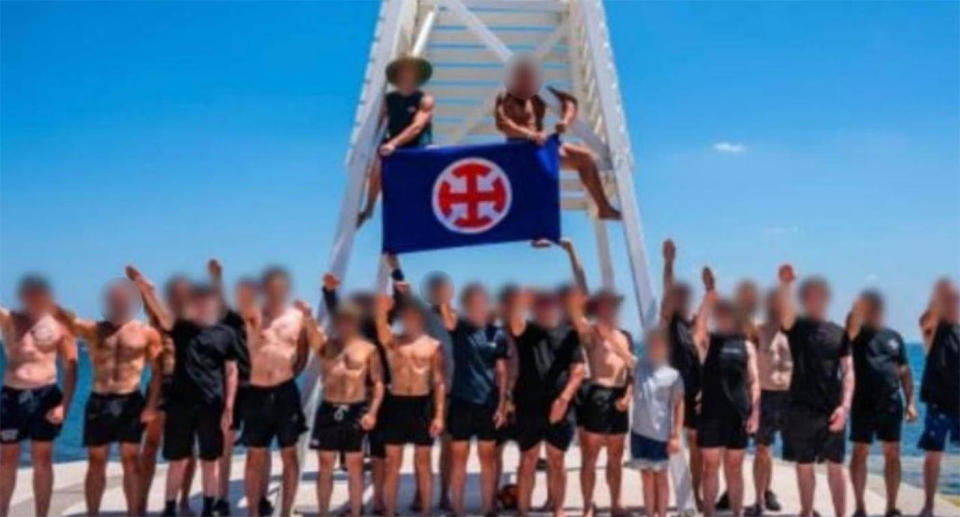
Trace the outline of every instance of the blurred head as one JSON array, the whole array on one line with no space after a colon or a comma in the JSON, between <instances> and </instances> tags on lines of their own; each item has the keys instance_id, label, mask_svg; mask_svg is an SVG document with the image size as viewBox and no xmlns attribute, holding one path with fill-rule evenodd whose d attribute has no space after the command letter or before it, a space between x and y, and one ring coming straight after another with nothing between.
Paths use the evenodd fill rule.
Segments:
<instances>
[{"instance_id":1,"label":"blurred head","mask_svg":"<svg viewBox=\"0 0 960 517\"><path fill-rule=\"evenodd\" d=\"M190 293L188 312L189 319L195 323L202 326L209 326L215 324L219 321L221 315L222 303L219 293L212 285L204 283L199 283L192 286Z\"/></svg>"},{"instance_id":2,"label":"blurred head","mask_svg":"<svg viewBox=\"0 0 960 517\"><path fill-rule=\"evenodd\" d=\"M669 351L669 343L667 333L661 328L657 327L647 332L644 337L645 349L645 355L648 361L657 365L664 364L668 361Z\"/></svg>"},{"instance_id":3,"label":"blurred head","mask_svg":"<svg viewBox=\"0 0 960 517\"><path fill-rule=\"evenodd\" d=\"M884 320L885 304L883 296L879 291L870 289L861 293L860 297L865 307L864 322L868 325L875 328L882 327Z\"/></svg>"},{"instance_id":4,"label":"blurred head","mask_svg":"<svg viewBox=\"0 0 960 517\"><path fill-rule=\"evenodd\" d=\"M753 317L756 313L759 306L760 300L759 290L756 284L751 280L747 279L742 281L736 286L734 298L734 302L741 312L748 317Z\"/></svg>"},{"instance_id":5,"label":"blurred head","mask_svg":"<svg viewBox=\"0 0 960 517\"><path fill-rule=\"evenodd\" d=\"M940 283L935 295L938 299L938 302L943 312L943 318L949 322L955 324L960 322L960 293L957 288L952 282L947 281Z\"/></svg>"},{"instance_id":6,"label":"blurred head","mask_svg":"<svg viewBox=\"0 0 960 517\"><path fill-rule=\"evenodd\" d=\"M541 67L539 61L532 54L518 54L513 57L508 64L507 69L506 87L509 93L514 96L523 99L529 99L536 95L539 91L542 85L542 80Z\"/></svg>"},{"instance_id":7,"label":"blurred head","mask_svg":"<svg viewBox=\"0 0 960 517\"><path fill-rule=\"evenodd\" d=\"M425 328L424 315L418 306L414 303L401 303L397 308L397 316L401 323L404 333L409 336L416 336L425 332Z\"/></svg>"},{"instance_id":8,"label":"blurred head","mask_svg":"<svg viewBox=\"0 0 960 517\"><path fill-rule=\"evenodd\" d=\"M290 290L290 275L286 270L280 267L274 266L266 269L261 276L261 288L266 304L275 306L285 304L289 296Z\"/></svg>"},{"instance_id":9,"label":"blurred head","mask_svg":"<svg viewBox=\"0 0 960 517\"><path fill-rule=\"evenodd\" d=\"M560 323L561 315L559 301L555 293L548 291L538 291L533 295L532 306L532 316L535 322L539 325L546 328L552 328L556 326Z\"/></svg>"},{"instance_id":10,"label":"blurred head","mask_svg":"<svg viewBox=\"0 0 960 517\"><path fill-rule=\"evenodd\" d=\"M682 282L676 282L672 287L668 294L671 298L671 301L676 309L676 313L683 319L689 319L691 313L692 291L688 283Z\"/></svg>"},{"instance_id":11,"label":"blurred head","mask_svg":"<svg viewBox=\"0 0 960 517\"><path fill-rule=\"evenodd\" d=\"M559 286L556 291L557 300L560 305L561 309L564 313L569 314L573 312L575 308L584 309L588 302L588 297L578 285L567 283Z\"/></svg>"},{"instance_id":12,"label":"blurred head","mask_svg":"<svg viewBox=\"0 0 960 517\"><path fill-rule=\"evenodd\" d=\"M332 319L332 328L336 336L341 339L351 339L359 334L360 323L362 316L362 311L359 306L349 301L338 305Z\"/></svg>"},{"instance_id":13,"label":"blurred head","mask_svg":"<svg viewBox=\"0 0 960 517\"><path fill-rule=\"evenodd\" d=\"M44 277L36 274L29 274L22 277L19 283L18 290L18 295L24 311L31 316L39 316L51 309L53 304L52 291L50 285Z\"/></svg>"},{"instance_id":14,"label":"blurred head","mask_svg":"<svg viewBox=\"0 0 960 517\"><path fill-rule=\"evenodd\" d=\"M521 290L519 286L511 283L503 286L497 294L498 313L502 319L507 318L518 306L521 293Z\"/></svg>"},{"instance_id":15,"label":"blurred head","mask_svg":"<svg viewBox=\"0 0 960 517\"><path fill-rule=\"evenodd\" d=\"M357 291L350 295L349 300L359 308L362 314L367 315L372 315L374 311L374 307L376 296L371 291Z\"/></svg>"},{"instance_id":16,"label":"blurred head","mask_svg":"<svg viewBox=\"0 0 960 517\"><path fill-rule=\"evenodd\" d=\"M169 279L165 285L165 296L167 305L175 316L181 316L185 314L190 300L192 286L188 278L182 275L175 275Z\"/></svg>"},{"instance_id":17,"label":"blurred head","mask_svg":"<svg viewBox=\"0 0 960 517\"><path fill-rule=\"evenodd\" d=\"M714 327L717 332L723 334L738 334L742 331L740 312L735 303L727 299L721 299L716 302L713 313Z\"/></svg>"},{"instance_id":18,"label":"blurred head","mask_svg":"<svg viewBox=\"0 0 960 517\"><path fill-rule=\"evenodd\" d=\"M449 302L453 299L454 293L453 283L445 273L439 272L432 272L426 277L425 286L426 296L428 303L434 306L438 306Z\"/></svg>"},{"instance_id":19,"label":"blurred head","mask_svg":"<svg viewBox=\"0 0 960 517\"><path fill-rule=\"evenodd\" d=\"M815 319L821 320L826 318L830 297L830 291L827 281L821 277L810 277L801 283L799 289L799 295L800 301L806 315Z\"/></svg>"},{"instance_id":20,"label":"blurred head","mask_svg":"<svg viewBox=\"0 0 960 517\"><path fill-rule=\"evenodd\" d=\"M602 289L595 294L591 299L588 305L588 312L600 322L611 324L615 324L618 319L619 310L623 297L612 290Z\"/></svg>"},{"instance_id":21,"label":"blurred head","mask_svg":"<svg viewBox=\"0 0 960 517\"><path fill-rule=\"evenodd\" d=\"M461 293L460 300L461 307L467 319L475 325L480 326L486 323L488 319L490 309L490 305L488 293L482 285L478 283L473 283L466 286Z\"/></svg>"},{"instance_id":22,"label":"blurred head","mask_svg":"<svg viewBox=\"0 0 960 517\"><path fill-rule=\"evenodd\" d=\"M419 85L419 71L416 65L411 62L406 62L397 68L396 82L397 89L407 91L416 89Z\"/></svg>"},{"instance_id":23,"label":"blurred head","mask_svg":"<svg viewBox=\"0 0 960 517\"><path fill-rule=\"evenodd\" d=\"M116 324L121 324L135 317L140 308L140 297L139 292L134 284L130 281L126 279L118 279L109 283L104 290L103 299L103 315L109 321Z\"/></svg>"},{"instance_id":24,"label":"blurred head","mask_svg":"<svg viewBox=\"0 0 960 517\"><path fill-rule=\"evenodd\" d=\"M237 282L234 292L234 298L238 307L248 307L256 305L259 293L259 284L254 278L244 277Z\"/></svg>"},{"instance_id":25,"label":"blurred head","mask_svg":"<svg viewBox=\"0 0 960 517\"><path fill-rule=\"evenodd\" d=\"M778 297L778 292L774 288L766 292L764 300L764 306L767 322L779 322L780 320Z\"/></svg>"}]
</instances>

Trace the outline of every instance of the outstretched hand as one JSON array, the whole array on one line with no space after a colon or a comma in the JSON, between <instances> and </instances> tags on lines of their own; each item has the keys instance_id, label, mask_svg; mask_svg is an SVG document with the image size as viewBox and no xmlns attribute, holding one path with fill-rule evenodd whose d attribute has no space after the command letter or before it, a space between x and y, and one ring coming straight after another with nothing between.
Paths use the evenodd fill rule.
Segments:
<instances>
[{"instance_id":1,"label":"outstretched hand","mask_svg":"<svg viewBox=\"0 0 960 517\"><path fill-rule=\"evenodd\" d=\"M542 249L551 247L554 244L549 239L541 238L542 239L537 239L531 242L531 246L535 248Z\"/></svg>"},{"instance_id":2,"label":"outstretched hand","mask_svg":"<svg viewBox=\"0 0 960 517\"><path fill-rule=\"evenodd\" d=\"M665 262L672 262L675 260L676 252L676 248L675 243L670 239L664 240L662 252Z\"/></svg>"},{"instance_id":3,"label":"outstretched hand","mask_svg":"<svg viewBox=\"0 0 960 517\"><path fill-rule=\"evenodd\" d=\"M702 278L705 289L709 292L715 290L715 279L714 275L712 271L709 267L704 267L702 271Z\"/></svg>"},{"instance_id":4,"label":"outstretched hand","mask_svg":"<svg viewBox=\"0 0 960 517\"><path fill-rule=\"evenodd\" d=\"M334 273L329 272L324 274L322 280L323 288L330 291L334 291L338 289L340 285L340 280Z\"/></svg>"},{"instance_id":5,"label":"outstretched hand","mask_svg":"<svg viewBox=\"0 0 960 517\"><path fill-rule=\"evenodd\" d=\"M207 264L207 268L210 275L212 277L219 280L222 276L222 272L223 270L221 262L215 258L211 258Z\"/></svg>"},{"instance_id":6,"label":"outstretched hand","mask_svg":"<svg viewBox=\"0 0 960 517\"><path fill-rule=\"evenodd\" d=\"M789 264L784 264L779 267L778 272L778 278L781 283L789 284L796 280L796 276L793 267Z\"/></svg>"},{"instance_id":7,"label":"outstretched hand","mask_svg":"<svg viewBox=\"0 0 960 517\"><path fill-rule=\"evenodd\" d=\"M152 288L153 284L146 280L142 273L133 265L127 265L125 268L125 273L128 279L135 283L139 286L144 286Z\"/></svg>"}]
</instances>

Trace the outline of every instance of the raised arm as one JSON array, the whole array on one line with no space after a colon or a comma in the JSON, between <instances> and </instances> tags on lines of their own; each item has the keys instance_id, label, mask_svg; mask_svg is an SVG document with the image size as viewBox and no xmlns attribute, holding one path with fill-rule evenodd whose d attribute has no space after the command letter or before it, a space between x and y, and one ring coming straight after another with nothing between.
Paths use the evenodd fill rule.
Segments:
<instances>
[{"instance_id":1,"label":"raised arm","mask_svg":"<svg viewBox=\"0 0 960 517\"><path fill-rule=\"evenodd\" d=\"M164 331L168 331L172 330L174 323L174 317L165 306L158 297L153 283L148 280L137 268L129 264L126 268L126 275L137 287L143 299L146 310L155 320L159 326Z\"/></svg>"},{"instance_id":2,"label":"raised arm","mask_svg":"<svg viewBox=\"0 0 960 517\"><path fill-rule=\"evenodd\" d=\"M227 303L223 285L223 269L222 264L217 258L210 258L207 263L207 269L210 282L211 285L217 293L221 301L221 311L225 314L228 309L228 305Z\"/></svg>"},{"instance_id":3,"label":"raised arm","mask_svg":"<svg viewBox=\"0 0 960 517\"><path fill-rule=\"evenodd\" d=\"M574 280L578 288L586 295L589 291L586 278L585 270L575 247L571 239L565 237L560 239L559 244L561 248L565 251L568 256ZM552 245L551 241L545 239L541 239L533 242L534 247L542 248Z\"/></svg>"},{"instance_id":4,"label":"raised arm","mask_svg":"<svg viewBox=\"0 0 960 517\"><path fill-rule=\"evenodd\" d=\"M676 255L676 248L673 240L667 239L663 244L663 248L662 252L664 261L663 280L663 300L661 306L661 323L667 324L673 316L676 306L673 295L674 279L674 263Z\"/></svg>"},{"instance_id":5,"label":"raised arm","mask_svg":"<svg viewBox=\"0 0 960 517\"><path fill-rule=\"evenodd\" d=\"M858 298L854 303L846 321L846 338L852 343L857 337L861 331L866 311L866 303L862 298Z\"/></svg>"},{"instance_id":6,"label":"raised arm","mask_svg":"<svg viewBox=\"0 0 960 517\"><path fill-rule=\"evenodd\" d=\"M380 150L381 154L385 156L390 154L397 148L411 141L419 135L430 121L432 117L435 103L432 95L428 94L424 94L419 104L417 112L414 115L411 122L404 130L382 145Z\"/></svg>"},{"instance_id":7,"label":"raised arm","mask_svg":"<svg viewBox=\"0 0 960 517\"><path fill-rule=\"evenodd\" d=\"M785 264L779 267L778 273L779 287L778 285L777 296L778 312L780 316L780 325L781 329L786 330L792 329L796 321L796 309L793 298L792 286L796 278L795 273L791 265Z\"/></svg>"},{"instance_id":8,"label":"raised arm","mask_svg":"<svg viewBox=\"0 0 960 517\"><path fill-rule=\"evenodd\" d=\"M295 375L300 373L304 369L309 358L310 350L315 350L319 355L327 341L326 335L320 325L314 317L312 310L307 303L301 300L296 300L293 305L303 314L301 335L298 341L297 353L294 368Z\"/></svg>"},{"instance_id":9,"label":"raised arm","mask_svg":"<svg viewBox=\"0 0 960 517\"><path fill-rule=\"evenodd\" d=\"M328 314L332 314L336 312L339 302L338 290L340 285L340 281L338 277L331 272L328 272L323 275L322 282L322 296L323 302Z\"/></svg>"},{"instance_id":10,"label":"raised arm","mask_svg":"<svg viewBox=\"0 0 960 517\"><path fill-rule=\"evenodd\" d=\"M694 327L694 333L693 337L700 353L701 362L706 356L709 343L709 319L716 301L717 294L715 288L715 279L711 269L708 267L704 267L702 273L702 278L705 290L703 300L695 318Z\"/></svg>"},{"instance_id":11,"label":"raised arm","mask_svg":"<svg viewBox=\"0 0 960 517\"><path fill-rule=\"evenodd\" d=\"M514 122L507 114L504 104L505 100L504 93L496 97L494 115L496 128L509 138L521 138L535 141L541 144L544 140L543 135Z\"/></svg>"},{"instance_id":12,"label":"raised arm","mask_svg":"<svg viewBox=\"0 0 960 517\"><path fill-rule=\"evenodd\" d=\"M394 346L394 335L389 322L388 314L393 303L392 298L385 294L379 294L376 299L374 310L374 318L377 334L377 338L385 348L390 348Z\"/></svg>"},{"instance_id":13,"label":"raised arm","mask_svg":"<svg viewBox=\"0 0 960 517\"><path fill-rule=\"evenodd\" d=\"M59 305L55 305L52 313L54 317L58 321L73 333L85 341L90 346L94 347L98 345L99 337L97 321L80 318L73 312L66 309Z\"/></svg>"},{"instance_id":14,"label":"raised arm","mask_svg":"<svg viewBox=\"0 0 960 517\"><path fill-rule=\"evenodd\" d=\"M430 432L431 436L436 437L440 436L443 432L445 425L445 405L446 401L445 366L444 354L441 346L438 342L433 355L432 377L434 400L434 416L430 426Z\"/></svg>"}]
</instances>

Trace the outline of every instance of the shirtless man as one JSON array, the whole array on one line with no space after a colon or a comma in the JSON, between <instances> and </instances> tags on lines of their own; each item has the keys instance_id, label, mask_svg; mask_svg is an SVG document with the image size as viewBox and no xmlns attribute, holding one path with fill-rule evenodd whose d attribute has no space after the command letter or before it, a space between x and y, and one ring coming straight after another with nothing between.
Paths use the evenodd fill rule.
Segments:
<instances>
[{"instance_id":1,"label":"shirtless man","mask_svg":"<svg viewBox=\"0 0 960 517\"><path fill-rule=\"evenodd\" d=\"M768 294L765 303L766 318L757 328L757 366L760 388L760 417L757 431L754 436L755 452L753 472L756 500L753 506L745 510L746 515L759 516L766 510L778 513L782 508L775 494L771 489L773 468L771 448L779 432L783 440L786 424L784 420L789 403L789 389L793 365L787 338L780 328L780 318L777 307L775 291Z\"/></svg>"},{"instance_id":2,"label":"shirtless man","mask_svg":"<svg viewBox=\"0 0 960 517\"><path fill-rule=\"evenodd\" d=\"M363 443L365 435L375 427L384 392L380 356L375 345L364 338L360 330L360 325L363 315L358 307L349 302L336 306L332 323L334 338L327 340L321 333L314 347L320 362L323 400L317 409L310 444L311 449L318 450L319 470L317 481L317 494L320 516L328 515L335 465L338 454L345 454L348 477L348 488L351 516L358 517L363 511Z\"/></svg>"},{"instance_id":3,"label":"shirtless man","mask_svg":"<svg viewBox=\"0 0 960 517\"><path fill-rule=\"evenodd\" d=\"M87 513L94 516L98 515L106 481L106 468L112 443L118 443L123 474L123 488L127 503L127 515L136 516L142 510L139 454L144 425L155 418L162 376L158 373L163 370L159 360L162 349L162 342L158 330L134 318L139 310L139 295L134 285L125 278L112 283L105 289L104 310L105 319L98 321L78 318L74 313L58 307L54 313L56 318L86 343L93 369L92 392L86 404L84 417L83 444L88 450L88 461L85 485ZM147 398L140 392L140 383L144 367L148 362L153 373Z\"/></svg>"},{"instance_id":4,"label":"shirtless man","mask_svg":"<svg viewBox=\"0 0 960 517\"><path fill-rule=\"evenodd\" d=\"M615 517L628 514L620 503L623 455L629 423L629 405L632 398L632 370L636 363L631 336L618 327L618 312L622 297L608 290L601 290L592 297L588 309L596 320L591 326L580 314L574 314L573 319L581 335L590 374L586 389L581 389L582 398L577 409L577 414L581 432L580 438L582 459L580 474L585 516L592 517L596 514L596 507L593 503L593 493L596 480L596 464L601 449L606 449L606 479L610 490L611 514Z\"/></svg>"},{"instance_id":5,"label":"shirtless man","mask_svg":"<svg viewBox=\"0 0 960 517\"><path fill-rule=\"evenodd\" d=\"M20 282L18 293L23 309L15 312L0 306L0 322L7 361L0 398L0 517L7 517L10 503L16 483L20 454L20 442L27 439L31 440L31 464L33 471L34 515L44 517L48 514L53 483L52 455L54 439L58 436L74 394L77 374L77 349L74 336L50 314L54 306L50 287L42 277L26 276ZM57 385L58 363L63 380L63 392Z\"/></svg>"},{"instance_id":6,"label":"shirtless man","mask_svg":"<svg viewBox=\"0 0 960 517\"><path fill-rule=\"evenodd\" d=\"M203 495L202 515L212 515L215 502L219 496L218 463L223 451L224 433L230 428L237 385L237 358L241 352L239 339L231 328L221 323L222 301L218 292L211 285L199 284L191 286L190 298L182 317L175 317L159 299L151 282L132 266L127 266L127 277L137 285L148 311L163 331L171 337L176 355L173 377L165 406L166 412L163 453L168 462L164 516L175 516L177 511L176 497L182 489L188 460L192 455L195 442L199 442Z\"/></svg>"},{"instance_id":7,"label":"shirtless man","mask_svg":"<svg viewBox=\"0 0 960 517\"><path fill-rule=\"evenodd\" d=\"M260 288L263 295L263 306L258 308L249 297L238 310L245 323L251 369L245 404L244 444L248 447L245 474L247 501L260 501L264 496L264 466L270 453L271 444L275 438L279 446L282 465L282 487L281 516L290 516L299 478L299 465L295 446L299 437L306 429L299 390L294 379L304 367L310 347L318 347L323 338L308 306L299 301L294 307L289 305L290 280L287 272L279 268L269 268L262 275ZM259 508L251 508L251 515L259 516Z\"/></svg>"},{"instance_id":8,"label":"shirtless man","mask_svg":"<svg viewBox=\"0 0 960 517\"><path fill-rule=\"evenodd\" d=\"M385 95L380 117L386 121L386 134L379 150L379 156L375 159L368 182L365 207L358 216L358 226L371 217L380 193L381 185L381 159L390 155L397 149L426 147L432 140L432 119L434 104L434 97L420 88L428 81L433 69L428 61L418 57L406 56L395 60L388 65L386 71L387 80L396 88Z\"/></svg>"},{"instance_id":9,"label":"shirtless man","mask_svg":"<svg viewBox=\"0 0 960 517\"><path fill-rule=\"evenodd\" d=\"M497 129L509 139L529 140L542 145L548 139L543 127L547 105L539 93L542 86L540 64L531 56L518 56L511 62L505 91L496 98L494 114ZM621 213L612 206L605 193L597 164L588 148L570 143L562 143L560 150L561 165L565 168L572 168L578 171L580 179L596 205L598 216L602 219L620 219ZM559 100L562 107L561 117L555 127L556 134L564 134L576 119L578 111L577 99L569 94L549 87L549 92Z\"/></svg>"},{"instance_id":10,"label":"shirtless man","mask_svg":"<svg viewBox=\"0 0 960 517\"><path fill-rule=\"evenodd\" d=\"M160 450L166 417L166 403L172 382L175 362L175 352L173 342L169 335L164 334L155 318L151 317L150 322L152 327L160 333L162 348L157 360L160 366L159 370L151 370L151 376L160 376L160 389L156 409L156 416L146 424L140 459L140 474L141 482L139 515L147 515L147 501L155 474L157 455ZM167 281L165 288L165 301L171 313L177 317L182 317L189 302L191 285L185 276L176 275ZM196 458L191 455L186 465L180 498L179 510L181 515L192 515L193 513L189 505L190 490L192 486L196 463ZM155 381L151 377L151 383Z\"/></svg>"},{"instance_id":11,"label":"shirtless man","mask_svg":"<svg viewBox=\"0 0 960 517\"><path fill-rule=\"evenodd\" d=\"M391 378L390 395L384 414L391 423L385 438L387 454L385 484L386 515L395 516L397 505L397 491L404 444L412 443L415 447L414 460L418 491L421 501L421 513L428 516L431 512L432 480L431 451L434 440L443 433L446 397L444 355L439 342L425 333L424 315L409 293L398 309L397 315L402 324L402 334L394 335L386 318L393 300L384 295L377 299L376 316L380 340L386 349Z\"/></svg>"}]
</instances>

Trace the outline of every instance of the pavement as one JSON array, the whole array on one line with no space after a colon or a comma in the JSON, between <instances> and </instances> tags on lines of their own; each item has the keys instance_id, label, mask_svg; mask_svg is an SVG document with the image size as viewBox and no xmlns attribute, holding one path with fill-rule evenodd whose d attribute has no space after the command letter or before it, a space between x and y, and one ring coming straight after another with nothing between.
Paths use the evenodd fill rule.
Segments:
<instances>
[{"instance_id":1,"label":"pavement","mask_svg":"<svg viewBox=\"0 0 960 517\"><path fill-rule=\"evenodd\" d=\"M85 461L55 464L55 483L50 515L71 516L86 515L83 488ZM793 469L790 464L774 461L773 488L784 507L781 516L797 515L799 505ZM295 513L308 516L316 515L317 510L315 485L317 468L317 455L310 453L296 498ZM122 491L120 464L114 460L108 467L108 481L101 508L101 516L124 515L125 502ZM569 516L581 515L583 510L579 478L579 449L573 446L567 455L567 485L566 508ZM23 467L18 471L16 489L10 509L10 517L26 517L34 514L31 485L31 468ZM642 496L639 473L625 467L623 479L623 502L634 515L640 516ZM231 492L234 515L246 516L246 501L243 495L243 456L237 455L232 469ZM472 515L479 513L479 465L474 451L469 460L466 501L467 511ZM866 497L867 509L870 515L882 516L885 508L882 478L870 475ZM899 492L899 506L905 515L915 515L923 503L923 490L903 483ZM400 482L400 501L404 510L411 499L414 486L412 471L412 450L407 450ZM818 468L815 509L823 516L833 515L824 469ZM159 512L163 505L163 487L167 465L159 464L148 502L150 512ZM601 454L598 468L595 501L603 515L609 508L609 497L604 475L605 456ZM345 473L337 472L330 510L336 515L345 507L347 496ZM512 444L506 447L504 459L506 482L513 482L519 453ZM943 497L938 497L935 510L938 516L960 516L960 508ZM545 473L539 472L533 496L534 506L542 504L546 497ZM744 467L746 491L745 500L748 504L754 500L751 472L752 457L748 456ZM275 499L278 494L281 468L279 456L274 455L271 492ZM198 512L201 505L199 471L193 485L191 501L193 509ZM848 513L852 513L853 505L852 489L848 489ZM372 491L368 483L364 499L369 501ZM956 468L957 462L950 461L943 468ZM436 448L434 457L435 471L439 455ZM435 487L440 483L435 479Z\"/></svg>"}]
</instances>

